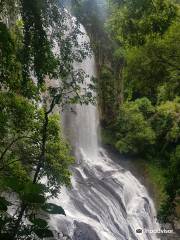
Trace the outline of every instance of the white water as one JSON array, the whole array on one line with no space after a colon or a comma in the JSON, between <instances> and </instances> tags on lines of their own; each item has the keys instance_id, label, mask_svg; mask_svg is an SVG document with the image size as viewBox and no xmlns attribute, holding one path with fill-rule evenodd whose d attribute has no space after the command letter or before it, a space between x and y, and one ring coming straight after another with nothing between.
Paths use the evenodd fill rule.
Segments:
<instances>
[{"instance_id":1,"label":"white water","mask_svg":"<svg viewBox=\"0 0 180 240\"><path fill-rule=\"evenodd\" d=\"M58 198L51 201L62 206L65 210L67 216L54 215L51 217L50 224L57 232L62 232L74 240L127 240L153 240L157 239L156 235L144 233L140 234L136 233L136 229L155 229L159 228L155 221L154 217L156 213L154 205L144 186L132 175L130 171L126 170L109 158L105 150L98 145L97 126L98 128L98 116L96 107L91 105L85 106L78 105L73 107L73 112L71 107L65 111L64 122L65 131L75 149L75 153L77 160L77 164L72 167L72 189L63 188ZM80 66L91 76L96 74L95 63L94 57L88 57ZM89 41L86 34L84 39ZM57 239L62 239L59 234Z\"/></svg>"}]
</instances>

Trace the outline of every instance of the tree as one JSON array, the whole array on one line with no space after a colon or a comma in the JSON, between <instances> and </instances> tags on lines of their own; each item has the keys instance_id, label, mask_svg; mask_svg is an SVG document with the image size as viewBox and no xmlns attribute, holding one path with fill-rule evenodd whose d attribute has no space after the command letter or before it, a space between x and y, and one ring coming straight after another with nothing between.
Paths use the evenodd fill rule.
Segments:
<instances>
[{"instance_id":1,"label":"tree","mask_svg":"<svg viewBox=\"0 0 180 240\"><path fill-rule=\"evenodd\" d=\"M120 152L134 154L142 154L147 159L152 161L153 166L161 169L165 174L164 188L167 199L163 200L159 215L160 219L169 220L173 222L177 213L176 208L178 205L179 190L178 179L178 154L175 153L179 145L179 111L180 80L179 75L180 56L179 49L180 40L179 23L179 1L159 0L152 1L146 0L126 0L124 1L112 0L110 7L110 16L107 25L109 36L113 39L116 44L114 55L123 60L123 63L118 70L122 72L122 82L124 98L124 102L116 113L114 125L111 122L107 127L113 132L111 137L114 141L113 143Z\"/></svg>"},{"instance_id":2,"label":"tree","mask_svg":"<svg viewBox=\"0 0 180 240\"><path fill-rule=\"evenodd\" d=\"M156 136L150 124L148 117L152 115L154 111L154 109L152 106L150 101L146 98L141 98L143 99L139 99L134 102L128 102L123 104L120 109L114 129L116 138L116 147L120 152L124 153L145 154L147 148L155 143Z\"/></svg>"},{"instance_id":3,"label":"tree","mask_svg":"<svg viewBox=\"0 0 180 240\"><path fill-rule=\"evenodd\" d=\"M70 155L70 151L67 143L63 140L61 131L59 127L59 120L57 116L53 115L56 105L62 108L66 104L79 102L86 105L90 101L94 101L92 94L92 84L88 85L82 93L81 88L87 73L80 69L74 69L73 62L81 62L89 52L89 48L87 43L79 44L77 36L82 34L77 23L71 17L63 7L60 7L56 1L30 1L24 0L15 2L20 20L14 19L11 24L1 23L0 28L0 53L2 57L0 61L1 89L0 97L1 105L1 116L0 123L2 127L1 131L0 178L1 196L0 200L1 210L0 222L1 234L1 238L6 239L34 239L52 236L52 232L48 229L47 223L39 216L41 209L49 213L65 214L61 207L47 203L48 198L57 196L62 184L70 185L70 177L69 166L73 161ZM8 205L13 204L11 199L9 199L2 194L8 191L16 194L17 203L14 207L16 211L13 216L7 212ZM7 20L16 14L10 7L11 2L2 1L3 19ZM42 184L42 178L48 179Z\"/></svg>"},{"instance_id":4,"label":"tree","mask_svg":"<svg viewBox=\"0 0 180 240\"><path fill-rule=\"evenodd\" d=\"M179 65L180 61L179 56L180 56L179 49L180 37L178 29L180 27L178 22L174 22L162 38L149 38L143 46L139 47L131 47L127 49L126 56L126 66L124 72L124 79L127 90L126 97L130 97L133 99L145 96L151 99L153 103L160 101L172 100L175 96L180 94L179 89L179 70L180 72Z\"/></svg>"},{"instance_id":5,"label":"tree","mask_svg":"<svg viewBox=\"0 0 180 240\"><path fill-rule=\"evenodd\" d=\"M168 0L158 0L154 1L144 0L139 0L131 1L133 0L124 1L119 5L116 4L112 9L112 13L111 17L109 21L109 28L113 38L118 42L122 44L133 46L141 46L146 42L146 38L149 36L163 35L168 28L176 17L177 15L177 8L175 4Z\"/></svg>"},{"instance_id":6,"label":"tree","mask_svg":"<svg viewBox=\"0 0 180 240\"><path fill-rule=\"evenodd\" d=\"M168 169L167 174L167 180L166 184L165 189L166 192L168 197L167 198L161 205L158 216L160 221L163 222L169 222L173 223L174 218L178 220L179 220L176 209L179 205L180 185L180 177L179 173L180 169L180 145L177 145L174 152L172 153L170 158L171 164Z\"/></svg>"},{"instance_id":7,"label":"tree","mask_svg":"<svg viewBox=\"0 0 180 240\"><path fill-rule=\"evenodd\" d=\"M162 162L167 168L170 162L166 160L170 158L169 157L171 153L176 147L179 141L180 137L180 122L179 115L180 109L179 98L177 98L173 101L167 101L156 107L156 111L154 115L151 120L154 131L155 130L157 138L157 152L161 157L164 161L162 159Z\"/></svg>"}]
</instances>

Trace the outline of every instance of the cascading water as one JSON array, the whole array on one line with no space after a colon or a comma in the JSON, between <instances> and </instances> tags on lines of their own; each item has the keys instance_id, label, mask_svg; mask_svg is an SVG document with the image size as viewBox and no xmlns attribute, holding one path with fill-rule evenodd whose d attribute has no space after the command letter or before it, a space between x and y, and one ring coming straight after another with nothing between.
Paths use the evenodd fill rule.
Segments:
<instances>
[{"instance_id":1,"label":"cascading water","mask_svg":"<svg viewBox=\"0 0 180 240\"><path fill-rule=\"evenodd\" d=\"M109 158L105 150L98 145L97 129L98 123L97 111L96 107L92 105L85 106L75 105L72 112L72 107L65 111L64 118L64 126L66 135L68 135L71 142L75 149L75 155L77 159L77 163L72 168L72 189L62 188L61 193L57 199L51 201L62 206L65 210L67 216L56 215L50 218L50 225L59 233L56 239L61 239L61 233L65 234L73 240L145 240L153 240L158 238L155 234L141 233L136 233L136 229L156 229L159 227L156 223L154 217L156 213L154 205L145 188L131 173ZM90 77L96 74L95 63L94 57L89 57L80 65ZM84 38L89 41L86 32Z\"/></svg>"}]
</instances>

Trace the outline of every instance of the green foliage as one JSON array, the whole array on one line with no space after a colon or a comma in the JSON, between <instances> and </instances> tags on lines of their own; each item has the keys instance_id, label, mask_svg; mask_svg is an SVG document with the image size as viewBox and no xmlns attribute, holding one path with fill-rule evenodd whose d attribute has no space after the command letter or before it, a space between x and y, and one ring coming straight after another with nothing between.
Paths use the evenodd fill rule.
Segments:
<instances>
[{"instance_id":1,"label":"green foliage","mask_svg":"<svg viewBox=\"0 0 180 240\"><path fill-rule=\"evenodd\" d=\"M166 201L167 197L167 192L166 194L165 187L166 181L165 172L166 172L164 168L162 168L158 163L157 165L157 160L155 160L154 158L150 161L144 160L143 163L145 167L145 171L150 182L152 183L154 192L154 196L155 204L157 208L158 209L159 209L163 201Z\"/></svg>"},{"instance_id":2,"label":"green foliage","mask_svg":"<svg viewBox=\"0 0 180 240\"><path fill-rule=\"evenodd\" d=\"M179 206L178 197L179 199L180 193L180 173L179 175L180 169L180 145L177 145L177 146L174 152L171 154L170 159L171 163L167 171L166 177L167 177L165 188L168 197L161 205L161 207L159 211L159 217L160 221L165 222L171 222L174 218L179 219L180 217L177 213L176 211L176 207Z\"/></svg>"},{"instance_id":3,"label":"green foliage","mask_svg":"<svg viewBox=\"0 0 180 240\"><path fill-rule=\"evenodd\" d=\"M152 125L156 133L158 146L157 148L159 153L164 158L169 155L174 148L175 148L178 143L180 139L180 118L179 120L180 104L178 98L173 101L168 101L156 107L156 112L153 118L152 119ZM166 162L167 167L168 166L168 162Z\"/></svg>"},{"instance_id":4,"label":"green foliage","mask_svg":"<svg viewBox=\"0 0 180 240\"><path fill-rule=\"evenodd\" d=\"M47 186L49 190L50 193L54 196L60 191L60 187L59 186L64 184L69 185L70 185L70 178L69 165L73 163L74 159L70 156L70 148L66 141L63 139L62 132L60 128L60 120L58 116L59 115L52 115L49 119L48 132L47 130L48 135L48 139L46 147L47 154L46 155L46 160L42 174L47 177L48 181Z\"/></svg>"},{"instance_id":5,"label":"green foliage","mask_svg":"<svg viewBox=\"0 0 180 240\"><path fill-rule=\"evenodd\" d=\"M38 218L31 220L32 223L37 226L41 228L42 229L47 227L47 222L45 220Z\"/></svg>"},{"instance_id":6,"label":"green foliage","mask_svg":"<svg viewBox=\"0 0 180 240\"><path fill-rule=\"evenodd\" d=\"M106 132L112 132L105 140L112 142L120 152L132 154L143 154L144 157L149 160L152 165L149 169L151 173L150 176L153 182L158 185L158 181L153 178L159 179L157 173L162 171L163 174L160 191L164 197L161 198L161 206L159 212L159 219L162 221L173 221L177 215L179 192L179 153L178 153L180 137L180 107L179 103L180 89L180 67L180 56L179 47L180 41L179 4L168 0L157 0L153 1L143 0L133 0L120 1L112 0L110 7L110 15L107 24L107 30L116 45L114 52L117 60L124 62L119 67L119 72L122 72L121 83L121 91L123 88L124 101L115 115L115 121L106 125ZM103 101L110 105L109 97ZM114 87L119 83L116 77ZM112 83L111 76L108 76L108 80ZM157 172L151 169L158 169Z\"/></svg>"},{"instance_id":7,"label":"green foliage","mask_svg":"<svg viewBox=\"0 0 180 240\"><path fill-rule=\"evenodd\" d=\"M21 67L17 58L17 55L15 43L11 33L8 29L6 25L4 23L0 22L0 90L3 86L3 88L9 88L14 90L18 90L21 78L20 74L21 68Z\"/></svg>"},{"instance_id":8,"label":"green foliage","mask_svg":"<svg viewBox=\"0 0 180 240\"><path fill-rule=\"evenodd\" d=\"M29 128L32 127L32 120L34 113L35 109L33 105L28 100L21 96L16 95L12 93L6 92L0 92L1 114L0 124L1 128L1 137L3 137L3 132L7 134L7 131L11 132L12 134L13 130L20 133L21 132L28 131Z\"/></svg>"},{"instance_id":9,"label":"green foliage","mask_svg":"<svg viewBox=\"0 0 180 240\"><path fill-rule=\"evenodd\" d=\"M126 60L127 66L124 71L124 75L125 83L127 91L126 96L127 97L134 99L145 96L149 98L154 102L156 101L157 91L157 87L162 84L167 75L166 68L165 70L163 64L159 64L157 69L157 63L159 62L158 55L162 53L164 49L157 47L157 43L155 40L154 42L150 40L145 46L139 48L135 47L127 50Z\"/></svg>"},{"instance_id":10,"label":"green foliage","mask_svg":"<svg viewBox=\"0 0 180 240\"><path fill-rule=\"evenodd\" d=\"M12 191L16 193L20 201L24 204L25 208L26 214L31 215L34 211L38 213L38 209L42 208L47 211L57 214L65 214L63 208L56 206L50 206L45 204L48 197L56 197L60 190L60 186L64 184L69 185L70 183L70 178L69 165L73 162L73 158L70 155L70 150L68 144L64 141L60 127L60 121L58 115L51 115L49 118L47 132L47 141L45 145L46 160L42 165L39 171L38 180L42 179L44 177L47 179L45 184L42 184L32 181L31 172L35 170L32 169L39 164L39 157L41 154L41 145L38 144L41 142L41 133L43 125L44 111L39 109L34 113L35 115L31 120L31 126L28 131L29 132L30 142L26 141L23 137L18 139L13 144L8 150L3 157L3 163L0 175L0 179L3 190L11 192ZM3 226L4 232L9 229L7 223ZM40 231L38 227L34 232L40 237ZM44 231L44 236L51 232L48 229ZM19 231L18 235L25 231L22 228L17 231ZM22 226L26 229L31 227L27 225L28 226ZM5 211L6 209L6 205L2 205ZM28 144L24 147L24 143ZM16 223L16 215L14 220ZM34 225L37 225L35 221ZM13 227L11 231L13 232ZM44 207L47 206L47 209Z\"/></svg>"},{"instance_id":11,"label":"green foliage","mask_svg":"<svg viewBox=\"0 0 180 240\"><path fill-rule=\"evenodd\" d=\"M116 147L120 152L125 153L145 153L146 149L150 146L155 143L155 134L151 126L149 121L147 120L147 116L152 114L154 110L149 100L144 98L145 99L138 99L137 101L133 102L128 102L121 106L115 127L115 133L117 141L116 143Z\"/></svg>"},{"instance_id":12,"label":"green foliage","mask_svg":"<svg viewBox=\"0 0 180 240\"><path fill-rule=\"evenodd\" d=\"M44 204L44 203L46 199L44 196L44 189L45 189L43 185L41 184L34 184L31 182L24 184L24 186L20 193L22 197L24 203L28 203L28 205L35 204Z\"/></svg>"},{"instance_id":13,"label":"green foliage","mask_svg":"<svg viewBox=\"0 0 180 240\"><path fill-rule=\"evenodd\" d=\"M107 122L111 122L115 113L115 84L114 82L115 78L114 74L111 69L104 65L104 66L101 67L99 75L98 87L99 101L101 112L101 120L107 123Z\"/></svg>"},{"instance_id":14,"label":"green foliage","mask_svg":"<svg viewBox=\"0 0 180 240\"><path fill-rule=\"evenodd\" d=\"M0 188L1 192L10 194L10 197L2 195L0 198L0 239L41 239L47 237L53 237L52 232L49 230L45 221L36 217L45 205L50 197L56 197L59 192L62 185L70 185L70 174L69 167L73 162L67 142L63 139L59 116L53 114L57 105L62 107L66 104L78 102L88 104L89 101L95 102L92 92L94 88L93 83L85 88L83 94L81 94L81 86L87 76L83 70L79 69L74 69L73 65L74 61L81 62L89 53L89 47L87 43L79 44L77 36L81 34L78 23L69 24L69 15L63 7L60 7L58 1L54 0L32 1L24 0L20 1L2 0L0 4L1 11L0 16ZM65 214L64 210L60 207L51 205L46 210L55 214ZM13 216L8 214L7 210L9 203L16 211ZM40 184L43 178L47 180L44 184ZM14 204L12 194L16 196L16 201Z\"/></svg>"},{"instance_id":15,"label":"green foliage","mask_svg":"<svg viewBox=\"0 0 180 240\"><path fill-rule=\"evenodd\" d=\"M179 154L180 128L180 122L179 115L180 111L179 98L174 99L174 101L167 101L156 106L153 106L147 98L138 98L137 100L124 103L121 107L114 127L110 126L114 134L115 142L112 142L120 152L125 153L143 155L147 159L151 159L151 165L147 162L149 175L155 185L154 189L157 189L156 184L161 185L161 191L159 188L159 200L158 204L160 207L158 215L159 220L164 222L167 221L173 221L174 217L176 217L176 209L179 205L178 199L179 195L179 181L180 183L179 174L179 165L180 161ZM159 179L158 173L165 175ZM157 161L152 160L158 158ZM158 184L158 178L160 182Z\"/></svg>"},{"instance_id":16,"label":"green foliage","mask_svg":"<svg viewBox=\"0 0 180 240\"><path fill-rule=\"evenodd\" d=\"M138 46L143 45L146 41L147 37L150 36L162 35L168 28L177 15L177 7L171 1L167 0L158 0L154 1L144 0L127 0L118 6L114 6L112 15L109 21L110 28L110 32L111 32L114 39L119 42L125 44L134 46Z\"/></svg>"},{"instance_id":17,"label":"green foliage","mask_svg":"<svg viewBox=\"0 0 180 240\"><path fill-rule=\"evenodd\" d=\"M139 97L146 96L151 99L153 103L162 101L171 100L176 96L180 94L179 77L179 70L180 57L179 48L180 40L179 27L180 27L179 23L175 22L164 35L163 38L149 38L143 46L139 47L131 47L127 49L126 60L126 67L124 71L124 76L126 88L126 98L129 94L132 99Z\"/></svg>"}]
</instances>

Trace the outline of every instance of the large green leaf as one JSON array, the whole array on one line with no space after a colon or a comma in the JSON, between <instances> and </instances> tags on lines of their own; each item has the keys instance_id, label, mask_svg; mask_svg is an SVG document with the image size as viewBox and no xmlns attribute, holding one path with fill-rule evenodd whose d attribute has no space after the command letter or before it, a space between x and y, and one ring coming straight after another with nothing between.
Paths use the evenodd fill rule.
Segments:
<instances>
[{"instance_id":1,"label":"large green leaf","mask_svg":"<svg viewBox=\"0 0 180 240\"><path fill-rule=\"evenodd\" d=\"M24 187L22 183L20 183L18 179L15 177L7 177L9 178L4 178L4 182L5 186L9 187L10 188L14 191L16 192L20 192L23 188Z\"/></svg>"},{"instance_id":2,"label":"large green leaf","mask_svg":"<svg viewBox=\"0 0 180 240\"><path fill-rule=\"evenodd\" d=\"M45 220L38 218L31 220L32 223L36 226L37 226L42 229L46 228L48 224Z\"/></svg>"},{"instance_id":3,"label":"large green leaf","mask_svg":"<svg viewBox=\"0 0 180 240\"><path fill-rule=\"evenodd\" d=\"M42 184L35 183L31 182L29 182L25 184L24 187L23 192L28 194L28 193L43 194L44 190L45 190L45 186Z\"/></svg>"},{"instance_id":4,"label":"large green leaf","mask_svg":"<svg viewBox=\"0 0 180 240\"><path fill-rule=\"evenodd\" d=\"M52 203L47 203L43 205L42 209L50 214L59 214L66 215L64 209L62 207Z\"/></svg>"},{"instance_id":5,"label":"large green leaf","mask_svg":"<svg viewBox=\"0 0 180 240\"><path fill-rule=\"evenodd\" d=\"M33 193L32 194L30 193L26 194L25 193L22 197L22 198L26 203L35 204L44 204L45 200L46 200L44 196L42 195L37 194Z\"/></svg>"},{"instance_id":6,"label":"large green leaf","mask_svg":"<svg viewBox=\"0 0 180 240\"><path fill-rule=\"evenodd\" d=\"M22 198L25 202L35 204L44 204L45 200L46 200L44 194L44 185L40 184L34 184L31 182L27 182L29 183L25 184L24 188L21 194L22 196Z\"/></svg>"}]
</instances>

